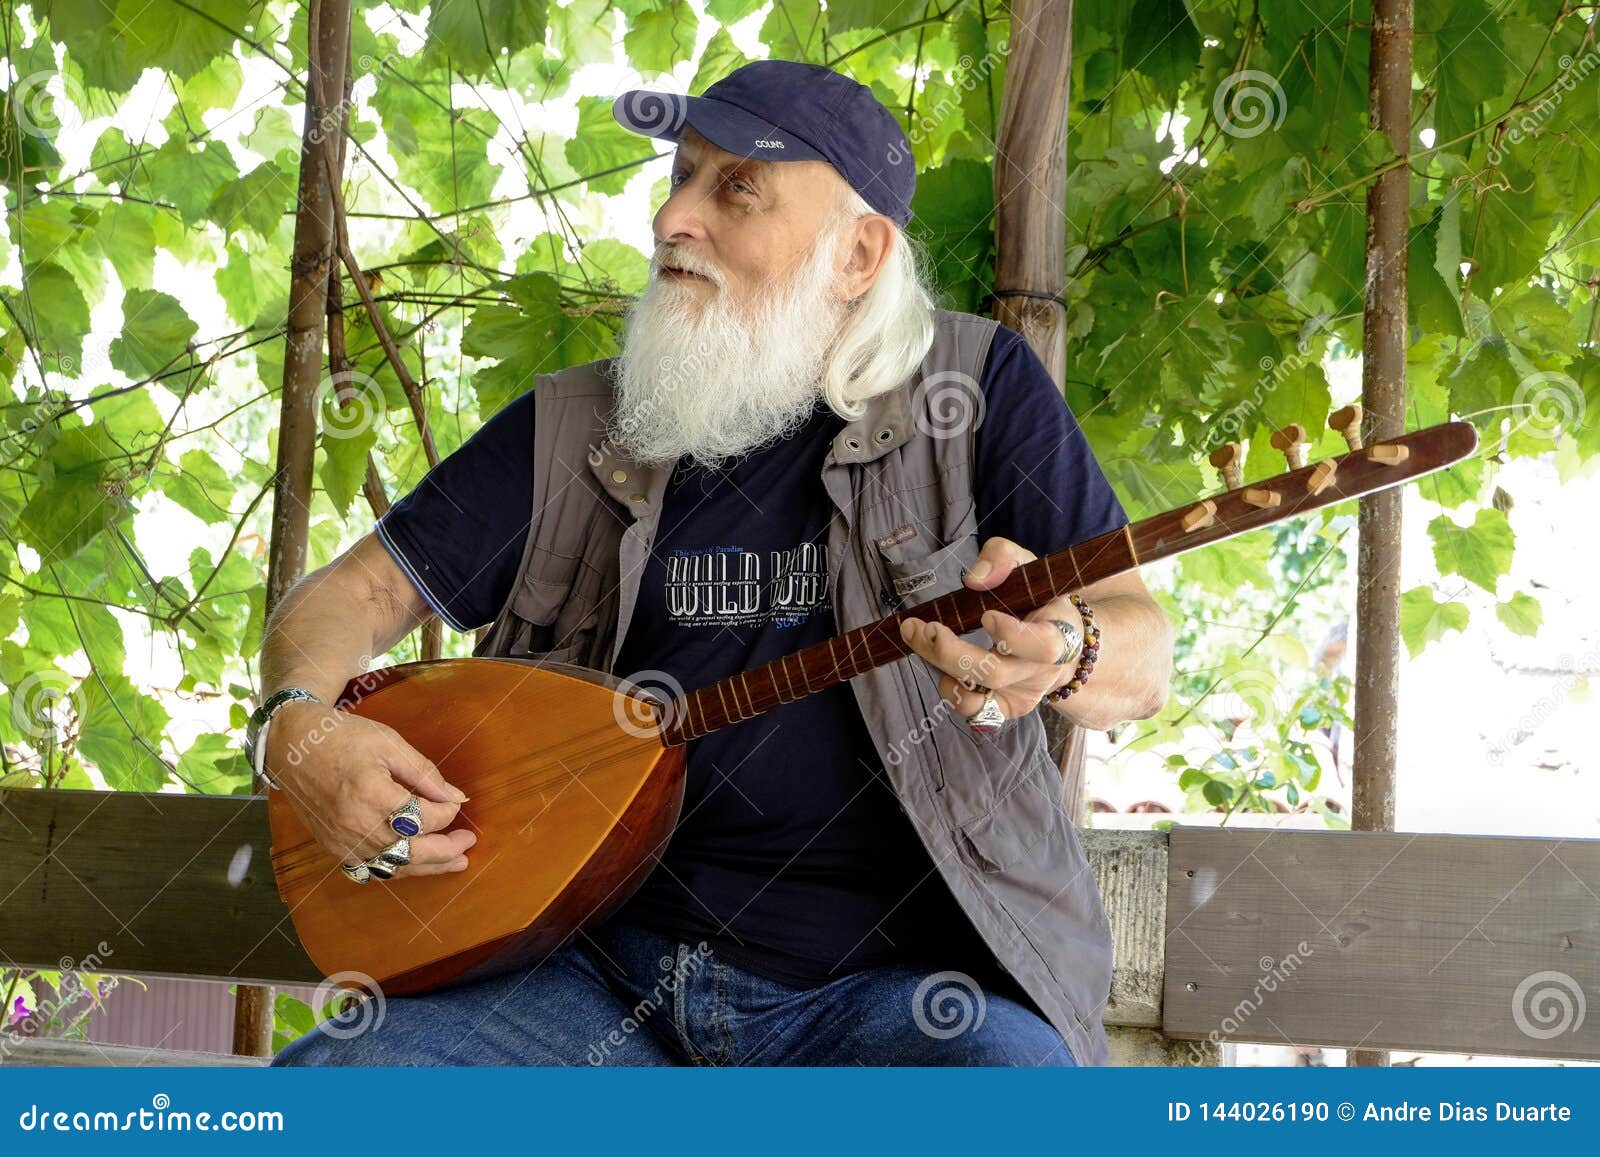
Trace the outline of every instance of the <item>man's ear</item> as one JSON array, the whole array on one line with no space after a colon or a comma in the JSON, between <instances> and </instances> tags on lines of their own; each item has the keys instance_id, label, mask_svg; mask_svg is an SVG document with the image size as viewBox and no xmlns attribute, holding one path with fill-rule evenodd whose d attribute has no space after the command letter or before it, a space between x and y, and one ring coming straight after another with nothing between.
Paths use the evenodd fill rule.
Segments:
<instances>
[{"instance_id":1,"label":"man's ear","mask_svg":"<svg viewBox=\"0 0 1600 1157\"><path fill-rule=\"evenodd\" d=\"M842 292L846 300L854 300L866 292L874 284L890 253L895 242L893 225L887 217L877 214L867 214L853 221L853 238L842 277Z\"/></svg>"}]
</instances>

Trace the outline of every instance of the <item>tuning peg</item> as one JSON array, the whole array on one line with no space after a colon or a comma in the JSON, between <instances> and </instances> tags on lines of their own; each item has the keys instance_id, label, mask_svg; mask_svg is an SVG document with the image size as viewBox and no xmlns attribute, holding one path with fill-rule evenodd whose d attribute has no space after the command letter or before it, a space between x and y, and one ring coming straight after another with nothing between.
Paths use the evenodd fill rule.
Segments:
<instances>
[{"instance_id":1,"label":"tuning peg","mask_svg":"<svg viewBox=\"0 0 1600 1157\"><path fill-rule=\"evenodd\" d=\"M1349 405L1338 410L1331 414L1328 421L1329 427L1339 432L1344 438L1352 452L1362 449L1360 426L1363 413L1361 405Z\"/></svg>"},{"instance_id":2,"label":"tuning peg","mask_svg":"<svg viewBox=\"0 0 1600 1157\"><path fill-rule=\"evenodd\" d=\"M1213 525L1216 520L1216 505L1211 499L1205 499L1184 513L1182 520L1182 529L1187 533Z\"/></svg>"},{"instance_id":3,"label":"tuning peg","mask_svg":"<svg viewBox=\"0 0 1600 1157\"><path fill-rule=\"evenodd\" d=\"M1230 441L1213 450L1209 456L1210 463L1221 471L1226 489L1233 490L1242 486L1242 467L1243 453L1241 443L1234 441Z\"/></svg>"},{"instance_id":4,"label":"tuning peg","mask_svg":"<svg viewBox=\"0 0 1600 1157\"><path fill-rule=\"evenodd\" d=\"M1281 495L1275 491L1257 487L1246 488L1241 496L1245 503L1260 508L1269 508L1278 506L1281 502Z\"/></svg>"},{"instance_id":5,"label":"tuning peg","mask_svg":"<svg viewBox=\"0 0 1600 1157\"><path fill-rule=\"evenodd\" d=\"M1401 464L1409 458L1409 447L1402 444L1380 443L1368 448L1368 459L1379 464L1392 466Z\"/></svg>"},{"instance_id":6,"label":"tuning peg","mask_svg":"<svg viewBox=\"0 0 1600 1157\"><path fill-rule=\"evenodd\" d=\"M1270 438L1271 446L1284 454L1291 470L1301 469L1305 464L1304 457L1305 453L1306 433L1305 428L1297 423L1292 423L1273 432Z\"/></svg>"},{"instance_id":7,"label":"tuning peg","mask_svg":"<svg viewBox=\"0 0 1600 1157\"><path fill-rule=\"evenodd\" d=\"M1306 481L1306 491L1313 495L1319 494L1331 484L1337 472L1337 462L1333 459L1325 459L1314 466L1310 475Z\"/></svg>"}]
</instances>

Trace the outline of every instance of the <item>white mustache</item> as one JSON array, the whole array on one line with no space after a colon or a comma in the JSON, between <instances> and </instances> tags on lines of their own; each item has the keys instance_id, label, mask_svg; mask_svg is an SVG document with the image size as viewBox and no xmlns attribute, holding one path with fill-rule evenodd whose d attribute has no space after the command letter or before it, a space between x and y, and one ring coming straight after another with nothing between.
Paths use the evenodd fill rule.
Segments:
<instances>
[{"instance_id":1,"label":"white mustache","mask_svg":"<svg viewBox=\"0 0 1600 1157\"><path fill-rule=\"evenodd\" d=\"M662 268L671 268L701 275L712 281L720 288L726 289L726 280L719 268L709 261L680 246L664 245L658 247L652 259L652 275L658 277Z\"/></svg>"}]
</instances>

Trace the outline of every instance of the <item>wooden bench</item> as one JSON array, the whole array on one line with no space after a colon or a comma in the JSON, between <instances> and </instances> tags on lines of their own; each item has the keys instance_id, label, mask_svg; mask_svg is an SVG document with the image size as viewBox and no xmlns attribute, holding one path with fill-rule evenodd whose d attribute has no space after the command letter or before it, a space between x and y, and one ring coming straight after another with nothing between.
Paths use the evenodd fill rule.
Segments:
<instances>
[{"instance_id":1,"label":"wooden bench","mask_svg":"<svg viewBox=\"0 0 1600 1157\"><path fill-rule=\"evenodd\" d=\"M1115 1064L1171 1065L1218 1064L1229 1041L1600 1060L1600 1010L1588 1016L1587 998L1600 998L1600 841L1179 826L1169 833L1085 830L1079 835L1104 897L1114 938L1114 979L1105 1014ZM303 950L273 881L265 803L261 798L62 791L0 791L0 965L54 968L64 956L80 961L106 943L100 971L282 984L314 984L322 978ZM262 1063L215 1054L171 1054L75 1042L8 1042L10 1064Z\"/></svg>"}]
</instances>

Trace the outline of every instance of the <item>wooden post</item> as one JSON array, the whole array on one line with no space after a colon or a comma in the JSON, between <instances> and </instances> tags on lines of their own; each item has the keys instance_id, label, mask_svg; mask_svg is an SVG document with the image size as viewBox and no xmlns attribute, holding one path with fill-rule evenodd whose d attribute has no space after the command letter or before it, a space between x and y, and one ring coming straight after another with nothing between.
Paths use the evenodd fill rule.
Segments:
<instances>
[{"instance_id":1,"label":"wooden post","mask_svg":"<svg viewBox=\"0 0 1600 1157\"><path fill-rule=\"evenodd\" d=\"M1356 630L1353 799L1352 828L1365 831L1394 831L1400 633L1399 628L1402 507L1400 487L1365 496L1359 503ZM1392 437L1404 431L1407 300L1406 265L1410 167L1403 163L1380 176L1368 190L1363 339L1363 411L1367 419L1366 442ZM1385 132L1401 157L1409 156L1411 119L1413 0L1374 0L1369 69L1369 110L1373 129ZM1352 1066L1387 1066L1389 1053L1379 1050L1350 1050L1347 1063Z\"/></svg>"},{"instance_id":2,"label":"wooden post","mask_svg":"<svg viewBox=\"0 0 1600 1157\"><path fill-rule=\"evenodd\" d=\"M348 54L350 11L349 0L313 0L309 23L308 72L287 335L282 383L277 469L275 480L266 599L267 615L305 570L318 406L322 373L328 285L333 258L333 199L321 141L332 125L342 123L341 97L344 91ZM236 995L233 1051L240 1055L263 1056L272 1054L273 994L271 987L240 985Z\"/></svg>"},{"instance_id":3,"label":"wooden post","mask_svg":"<svg viewBox=\"0 0 1600 1157\"><path fill-rule=\"evenodd\" d=\"M994 318L1022 333L1060 386L1066 378L1066 308L1060 296L1065 286L1065 217L1067 117L1071 60L1072 0L1016 0L1011 5L1011 34L994 161L996 216L996 264ZM1076 825L1084 819L1084 732L1046 710L1045 717L1052 751L1063 774L1063 803Z\"/></svg>"}]
</instances>

